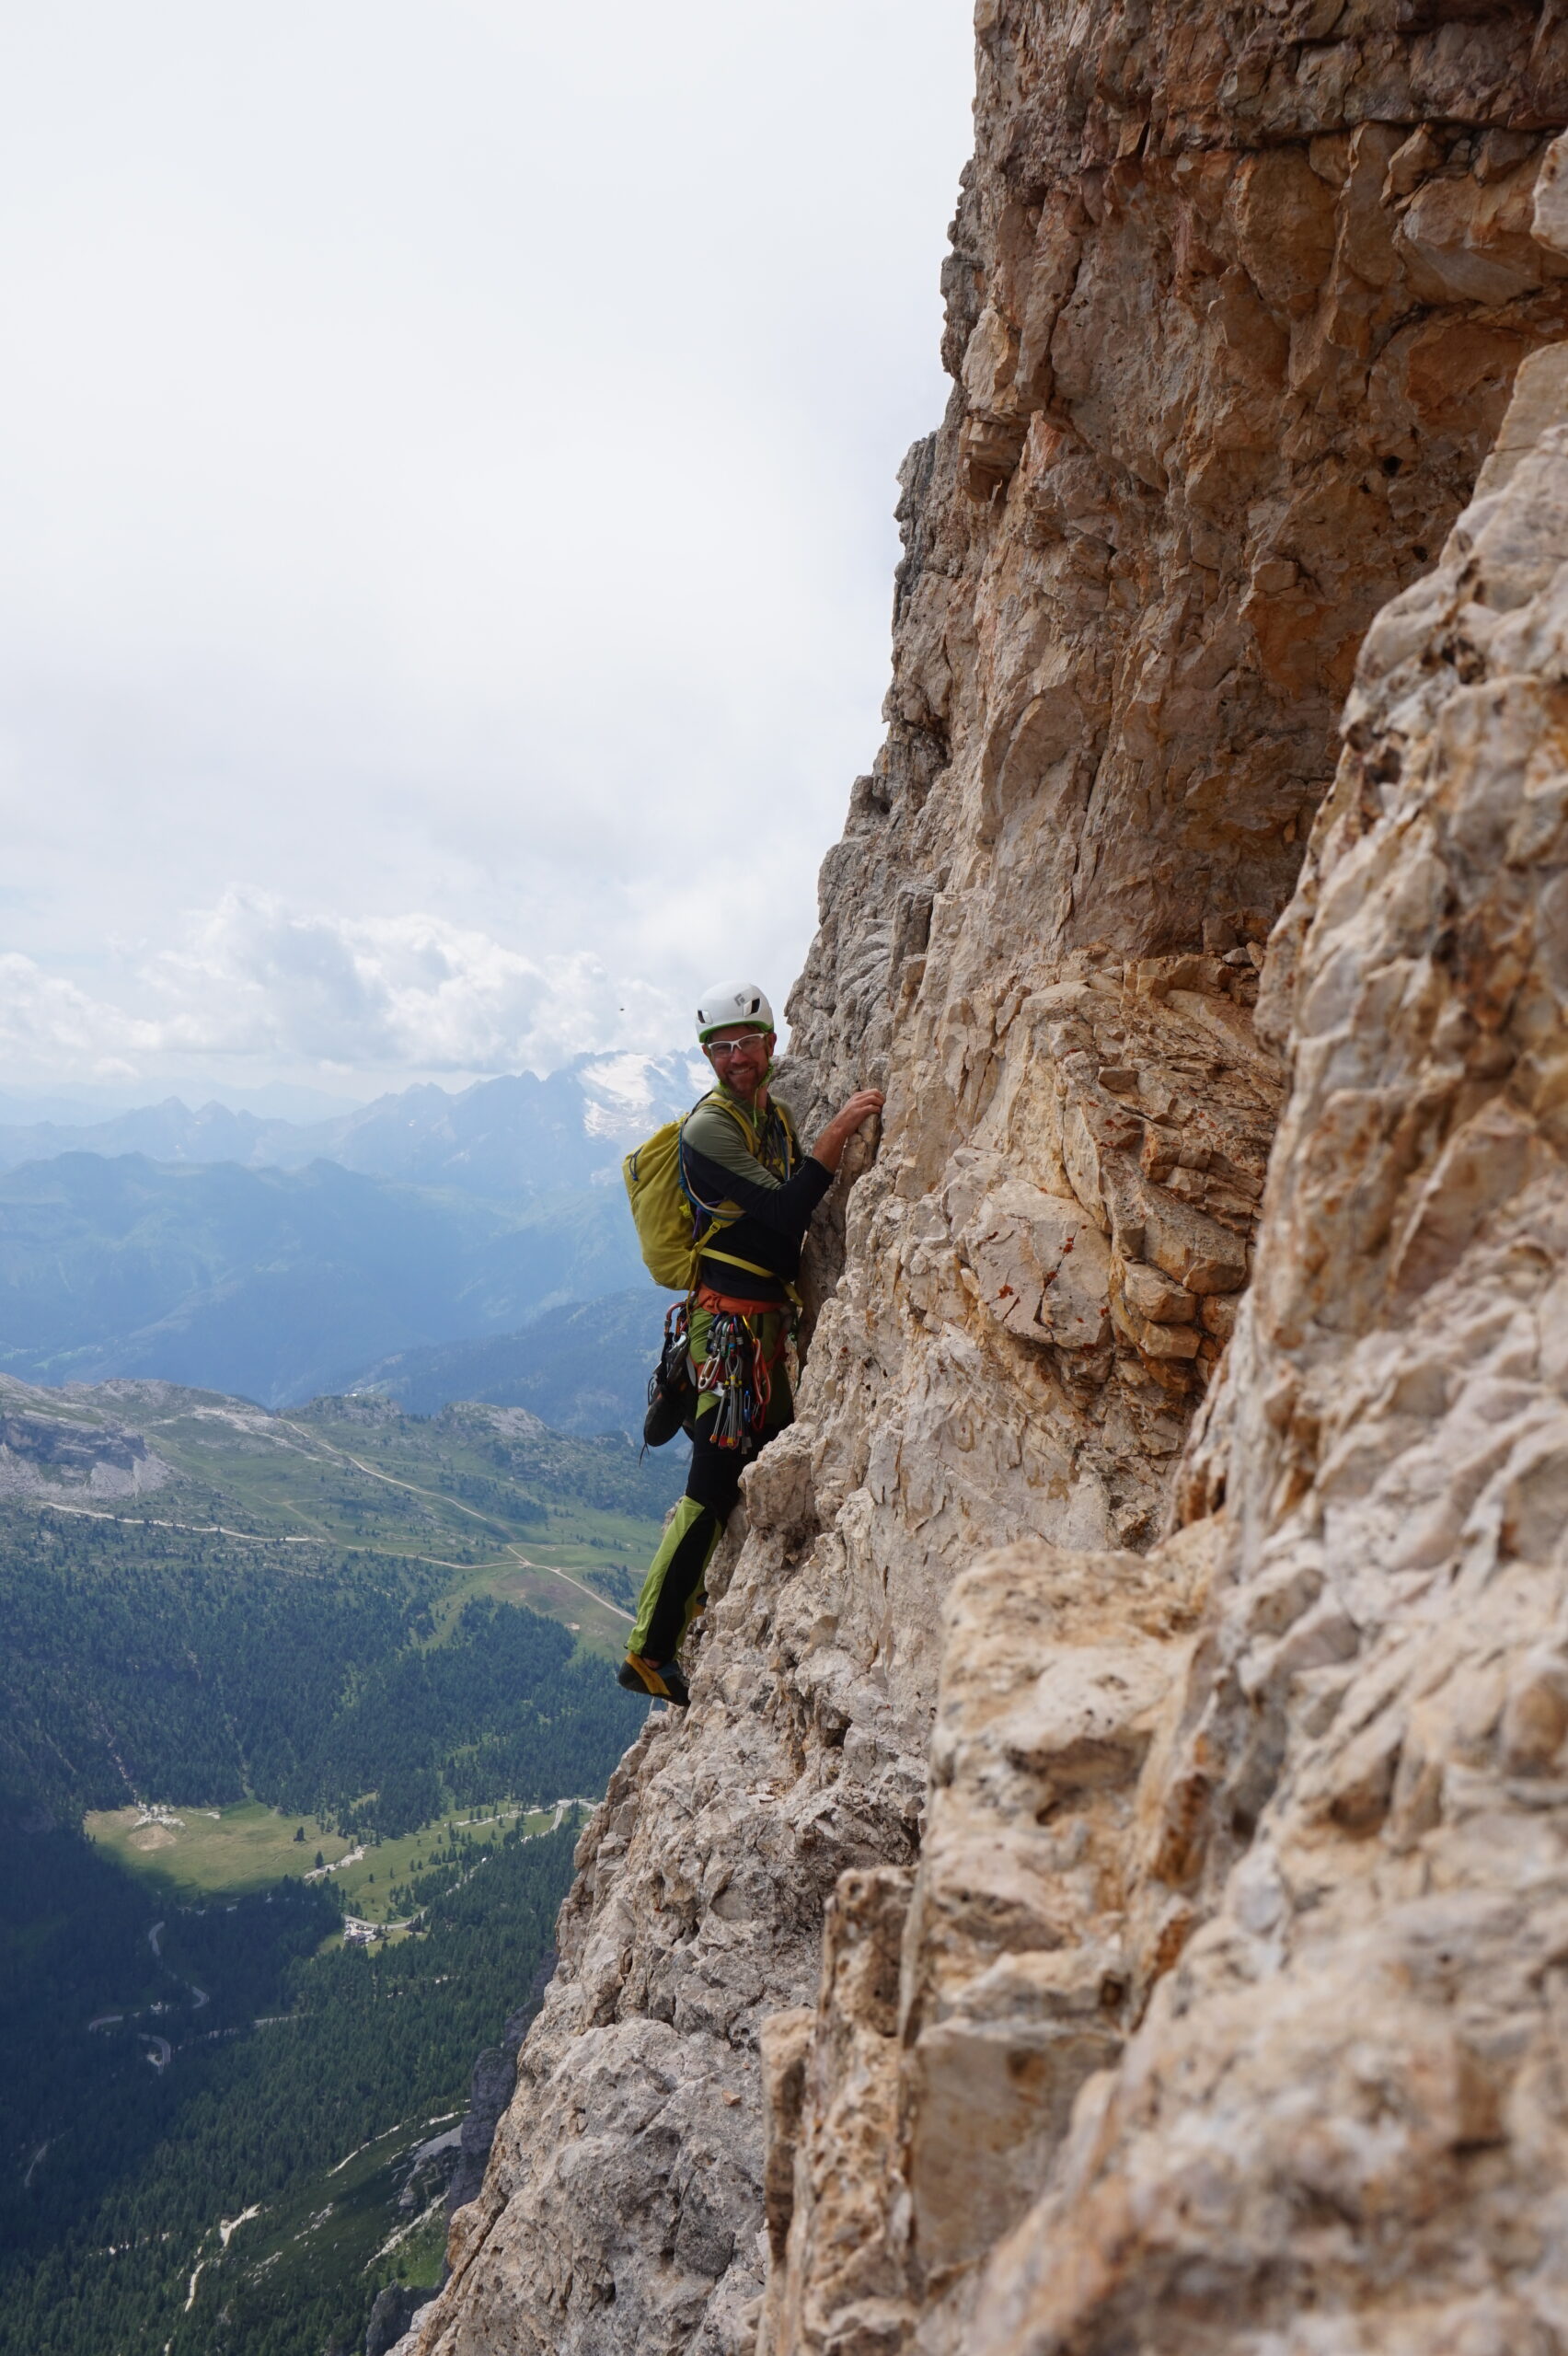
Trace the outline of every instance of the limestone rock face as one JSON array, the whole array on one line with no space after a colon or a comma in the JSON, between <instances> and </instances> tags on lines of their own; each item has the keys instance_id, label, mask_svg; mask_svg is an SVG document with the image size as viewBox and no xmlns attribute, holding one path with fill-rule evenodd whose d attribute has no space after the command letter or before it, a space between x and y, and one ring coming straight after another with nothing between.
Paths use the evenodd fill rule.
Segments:
<instances>
[{"instance_id":1,"label":"limestone rock face","mask_svg":"<svg viewBox=\"0 0 1568 2356\"><path fill-rule=\"evenodd\" d=\"M1559 568L1568 564L1568 262L1558 243L1568 29L1521 4L979 0L977 137L948 262L950 413L905 463L888 739L823 868L821 929L791 1004L797 1108L885 1086L882 1135L848 1159L814 1245L801 1419L757 1463L713 1580L686 1716L654 1712L582 1841L552 1983L478 2199L454 2218L450 2282L404 2345L422 2356L939 2356L939 2351L1513 2352L1568 2345L1561 2053L1568 1898L1559 1839L1568 1699L1560 1535L1568 1504L1559 997L1568 986Z\"/></svg>"},{"instance_id":2,"label":"limestone rock face","mask_svg":"<svg viewBox=\"0 0 1568 2356\"><path fill-rule=\"evenodd\" d=\"M180 1477L148 1444L143 1433L91 1403L0 1376L0 1496L60 1501L82 1496L112 1500L153 1492Z\"/></svg>"},{"instance_id":3,"label":"limestone rock face","mask_svg":"<svg viewBox=\"0 0 1568 2356\"><path fill-rule=\"evenodd\" d=\"M1086 2091L1052 2182L993 2258L960 2344L988 2351L1386 2350L1556 2350L1568 2342L1568 2093L1562 2039L1568 1963L1568 1188L1561 1076L1568 1068L1568 769L1562 733L1568 622L1568 409L1560 353L1528 363L1513 429L1433 574L1381 614L1364 646L1342 760L1282 946L1277 1010L1289 1006L1294 1089L1276 1147L1258 1266L1184 1501L1226 1507L1145 1560L1160 1592L1201 1530L1216 1529L1216 1587L1203 1646L1185 1673L1177 1735L1138 1788L1148 1828L1134 1865L1200 1920L1116 2072Z\"/></svg>"}]
</instances>

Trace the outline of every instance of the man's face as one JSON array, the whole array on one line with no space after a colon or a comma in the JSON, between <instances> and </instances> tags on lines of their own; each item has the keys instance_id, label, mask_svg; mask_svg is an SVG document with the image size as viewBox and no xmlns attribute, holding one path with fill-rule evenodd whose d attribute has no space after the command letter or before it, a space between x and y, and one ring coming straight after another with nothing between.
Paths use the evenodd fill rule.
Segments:
<instances>
[{"instance_id":1,"label":"man's face","mask_svg":"<svg viewBox=\"0 0 1568 2356\"><path fill-rule=\"evenodd\" d=\"M750 1101L762 1083L776 1047L776 1034L735 1024L718 1032L706 1043L705 1051L718 1078L741 1098Z\"/></svg>"}]
</instances>

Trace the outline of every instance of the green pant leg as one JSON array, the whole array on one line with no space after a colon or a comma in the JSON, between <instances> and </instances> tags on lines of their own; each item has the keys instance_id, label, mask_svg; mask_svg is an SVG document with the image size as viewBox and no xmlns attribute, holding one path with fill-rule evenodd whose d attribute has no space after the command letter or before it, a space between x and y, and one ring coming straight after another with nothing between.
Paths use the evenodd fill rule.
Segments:
<instances>
[{"instance_id":1,"label":"green pant leg","mask_svg":"<svg viewBox=\"0 0 1568 2356\"><path fill-rule=\"evenodd\" d=\"M701 1543L693 1534L704 1519L705 1509L701 1502L687 1496L678 1500L646 1574L628 1646L628 1652L642 1656L672 1561L685 1543ZM688 1316L688 1356L694 1380L701 1373L713 1314L693 1303ZM716 1411L717 1403L711 1393L698 1392L696 1413L697 1421ZM721 1532L713 1523L703 1567ZM694 1594L702 1592L701 1576L695 1582Z\"/></svg>"},{"instance_id":2,"label":"green pant leg","mask_svg":"<svg viewBox=\"0 0 1568 2356\"><path fill-rule=\"evenodd\" d=\"M721 1525L703 1503L687 1496L678 1500L651 1564L639 1600L637 1614L628 1644L628 1653L644 1655L651 1627L671 1564L684 1543L701 1544L700 1526L706 1523L708 1531L701 1569L693 1584L682 1626L689 1623L703 1591L703 1574L721 1532Z\"/></svg>"},{"instance_id":3,"label":"green pant leg","mask_svg":"<svg viewBox=\"0 0 1568 2356\"><path fill-rule=\"evenodd\" d=\"M702 1369L708 1354L708 1339L713 1321L713 1312L693 1304L688 1317L688 1356L694 1381L699 1380ZM705 1415L716 1413L718 1402L714 1393L698 1390L695 1419L699 1423Z\"/></svg>"}]
</instances>

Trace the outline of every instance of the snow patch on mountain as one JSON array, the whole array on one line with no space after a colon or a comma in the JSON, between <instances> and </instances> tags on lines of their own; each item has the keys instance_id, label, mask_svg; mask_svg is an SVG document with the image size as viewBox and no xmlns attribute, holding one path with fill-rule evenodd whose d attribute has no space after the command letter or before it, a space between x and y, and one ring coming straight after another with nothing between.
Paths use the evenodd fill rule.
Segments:
<instances>
[{"instance_id":1,"label":"snow patch on mountain","mask_svg":"<svg viewBox=\"0 0 1568 2356\"><path fill-rule=\"evenodd\" d=\"M602 1058L583 1058L573 1071L584 1100L583 1126L586 1135L631 1144L651 1126L683 1109L701 1091L706 1068L699 1057L663 1057L656 1058L627 1053Z\"/></svg>"}]
</instances>

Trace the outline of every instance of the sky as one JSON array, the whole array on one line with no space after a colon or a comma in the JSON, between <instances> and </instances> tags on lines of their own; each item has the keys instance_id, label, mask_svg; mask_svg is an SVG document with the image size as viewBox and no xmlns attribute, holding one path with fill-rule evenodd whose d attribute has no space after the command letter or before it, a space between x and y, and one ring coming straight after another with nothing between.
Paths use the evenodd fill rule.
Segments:
<instances>
[{"instance_id":1,"label":"sky","mask_svg":"<svg viewBox=\"0 0 1568 2356\"><path fill-rule=\"evenodd\" d=\"M519 0L282 0L242 9L188 0L58 0L10 11L0 90L0 1087L212 1094L303 1082L356 1098L430 1077L449 1087L612 1046L657 1053L685 1041L699 991L729 976L760 980L780 1008L815 924L815 872L882 733L899 460L941 414L939 273L970 132L972 16L963 0L601 0L592 12Z\"/></svg>"}]
</instances>

